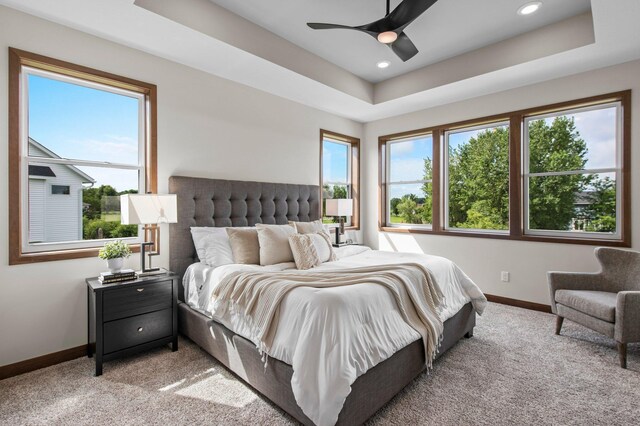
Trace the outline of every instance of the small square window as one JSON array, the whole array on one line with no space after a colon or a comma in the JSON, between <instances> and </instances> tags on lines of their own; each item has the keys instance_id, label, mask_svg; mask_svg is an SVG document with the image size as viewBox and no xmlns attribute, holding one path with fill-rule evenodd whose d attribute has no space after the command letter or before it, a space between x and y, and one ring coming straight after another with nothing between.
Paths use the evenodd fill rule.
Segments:
<instances>
[{"instance_id":1,"label":"small square window","mask_svg":"<svg viewBox=\"0 0 640 426\"><path fill-rule=\"evenodd\" d=\"M70 193L70 186L68 185L52 185L51 188L51 194L54 195L69 195Z\"/></svg>"}]
</instances>

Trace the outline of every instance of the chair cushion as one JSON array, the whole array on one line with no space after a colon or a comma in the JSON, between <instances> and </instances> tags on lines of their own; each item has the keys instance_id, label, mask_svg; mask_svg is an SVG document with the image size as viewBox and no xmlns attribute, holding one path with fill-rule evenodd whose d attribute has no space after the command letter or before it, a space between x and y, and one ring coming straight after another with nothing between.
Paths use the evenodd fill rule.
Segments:
<instances>
[{"instance_id":1,"label":"chair cushion","mask_svg":"<svg viewBox=\"0 0 640 426\"><path fill-rule=\"evenodd\" d=\"M610 292L594 291L570 290L558 290L555 294L555 301L583 313L611 323L615 323L615 311L617 300L617 293Z\"/></svg>"}]
</instances>

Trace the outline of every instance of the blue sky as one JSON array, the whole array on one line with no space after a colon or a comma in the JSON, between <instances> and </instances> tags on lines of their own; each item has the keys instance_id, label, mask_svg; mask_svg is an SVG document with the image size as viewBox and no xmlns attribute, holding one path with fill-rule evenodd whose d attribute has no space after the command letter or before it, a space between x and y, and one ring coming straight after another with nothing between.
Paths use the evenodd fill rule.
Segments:
<instances>
[{"instance_id":1,"label":"blue sky","mask_svg":"<svg viewBox=\"0 0 640 426\"><path fill-rule=\"evenodd\" d=\"M333 142L325 139L323 142L323 182L347 182L348 158L348 145Z\"/></svg>"},{"instance_id":2,"label":"blue sky","mask_svg":"<svg viewBox=\"0 0 640 426\"><path fill-rule=\"evenodd\" d=\"M390 160L389 181L410 181L421 180L424 175L424 158L432 158L433 144L433 140L430 135L421 138L407 141L395 142L390 145ZM421 198L425 196L422 190L422 184L402 184L390 186L390 198L401 198L403 195L411 193L416 195Z\"/></svg>"},{"instance_id":3,"label":"blue sky","mask_svg":"<svg viewBox=\"0 0 640 426\"><path fill-rule=\"evenodd\" d=\"M138 99L29 74L29 136L63 158L104 161L136 165L138 161ZM97 181L96 185L107 184L114 186L118 190L137 188L137 172L129 170L118 170L99 168L79 167Z\"/></svg>"}]
</instances>

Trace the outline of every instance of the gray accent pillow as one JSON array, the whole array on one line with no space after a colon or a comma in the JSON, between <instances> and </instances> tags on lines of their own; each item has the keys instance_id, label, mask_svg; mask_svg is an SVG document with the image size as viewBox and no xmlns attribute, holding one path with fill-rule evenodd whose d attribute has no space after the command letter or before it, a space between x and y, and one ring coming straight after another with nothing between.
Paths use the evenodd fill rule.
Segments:
<instances>
[{"instance_id":1,"label":"gray accent pillow","mask_svg":"<svg viewBox=\"0 0 640 426\"><path fill-rule=\"evenodd\" d=\"M257 229L235 228L227 228L227 233L229 237L229 241L233 255L234 262L240 264L260 264L260 248Z\"/></svg>"},{"instance_id":2,"label":"gray accent pillow","mask_svg":"<svg viewBox=\"0 0 640 426\"><path fill-rule=\"evenodd\" d=\"M266 266L286 262L293 262L294 258L288 240L289 236L296 233L295 227L288 225L274 225L256 224L256 227L258 235L259 247L260 265Z\"/></svg>"}]
</instances>

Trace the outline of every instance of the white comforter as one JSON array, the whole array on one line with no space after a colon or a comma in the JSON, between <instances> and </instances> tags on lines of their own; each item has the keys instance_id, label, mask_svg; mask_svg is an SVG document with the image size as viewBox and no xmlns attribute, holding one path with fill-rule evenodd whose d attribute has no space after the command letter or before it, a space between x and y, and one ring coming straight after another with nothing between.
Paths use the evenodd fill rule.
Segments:
<instances>
[{"instance_id":1,"label":"white comforter","mask_svg":"<svg viewBox=\"0 0 640 426\"><path fill-rule=\"evenodd\" d=\"M351 286L324 289L305 287L294 289L283 299L277 331L269 355L293 366L292 387L297 403L305 414L319 426L334 424L354 381L368 370L421 336L403 320L392 295L382 286L359 284ZM440 287L446 299L437 314L444 321L452 316L470 300L479 314L484 310L486 299L478 288L453 262L441 257L418 254L373 251L360 245L337 249L338 261L324 263L316 270L324 271L372 265L414 262L423 264L431 271L435 283ZM253 340L245 317L227 312L223 316L216 312L211 297L212 290L227 274L237 271L277 271L296 267L292 262L264 267L255 265L225 265L214 269L202 264L192 265L184 275L185 299L190 306L208 315L243 337Z\"/></svg>"}]
</instances>

